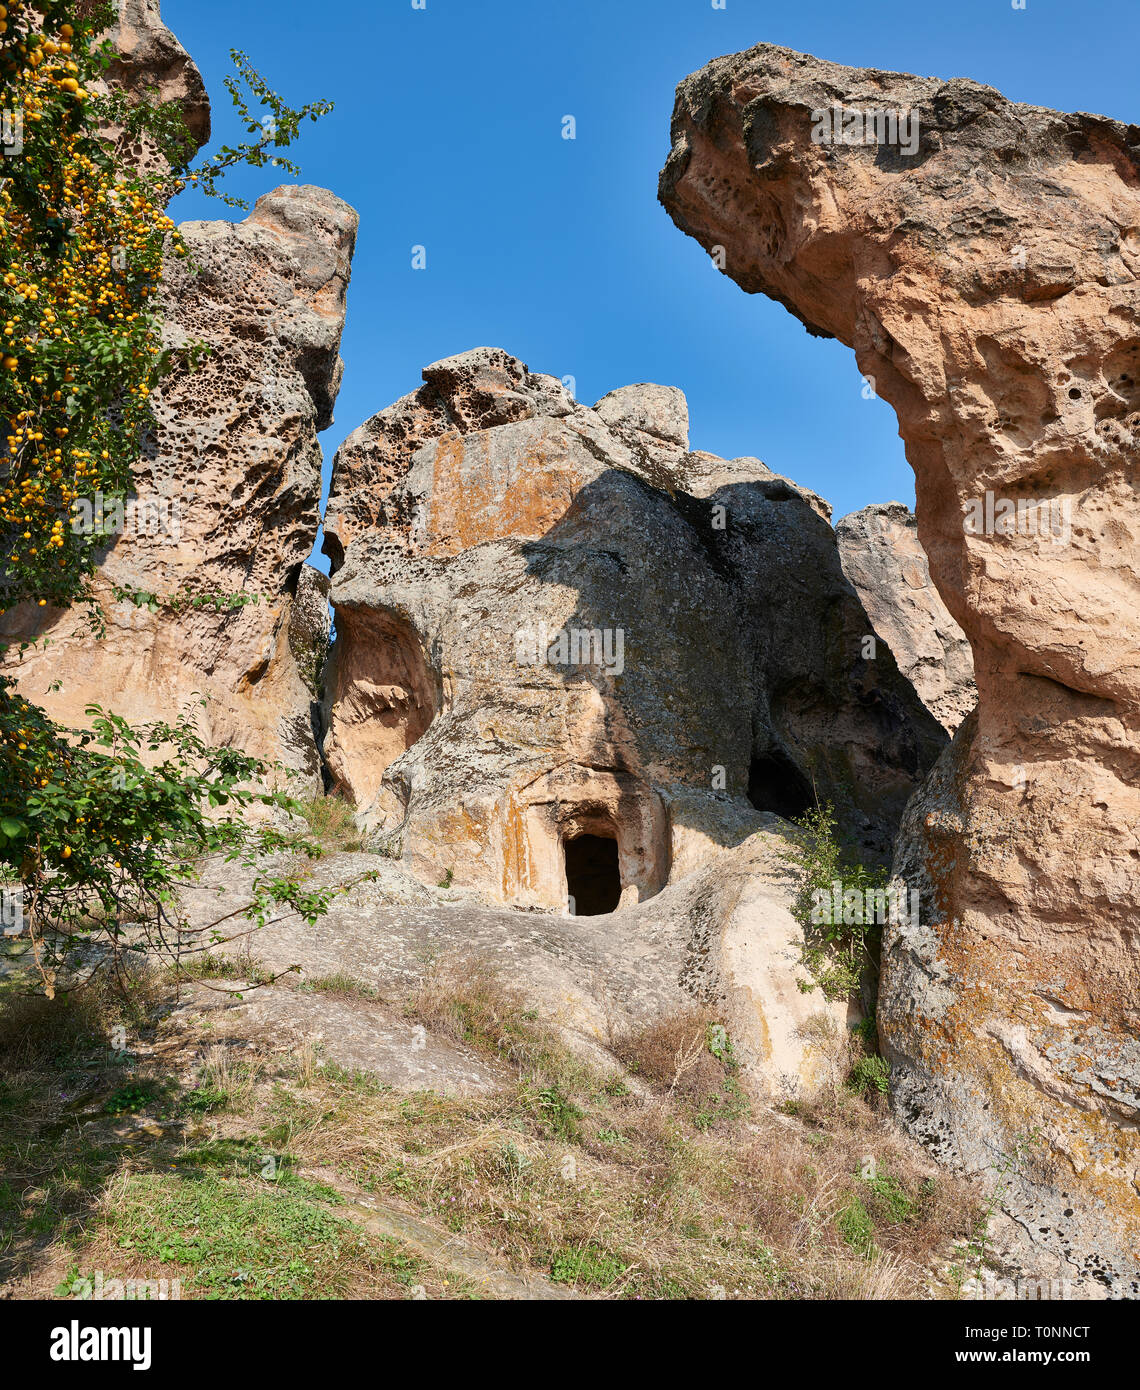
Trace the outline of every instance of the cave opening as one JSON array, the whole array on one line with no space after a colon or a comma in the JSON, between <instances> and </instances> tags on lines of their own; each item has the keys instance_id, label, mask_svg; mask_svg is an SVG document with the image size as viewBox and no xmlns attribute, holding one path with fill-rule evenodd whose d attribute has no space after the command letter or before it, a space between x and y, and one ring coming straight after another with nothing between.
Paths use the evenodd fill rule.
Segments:
<instances>
[{"instance_id":1,"label":"cave opening","mask_svg":"<svg viewBox=\"0 0 1140 1390\"><path fill-rule=\"evenodd\" d=\"M564 841L567 888L570 900L571 915L599 915L611 913L618 907L622 891L617 842L613 835L583 834Z\"/></svg>"},{"instance_id":2,"label":"cave opening","mask_svg":"<svg viewBox=\"0 0 1140 1390\"><path fill-rule=\"evenodd\" d=\"M774 813L786 819L799 819L815 806L815 798L807 781L790 759L775 750L771 750L765 755L753 758L750 764L747 795L752 806L758 811Z\"/></svg>"},{"instance_id":3,"label":"cave opening","mask_svg":"<svg viewBox=\"0 0 1140 1390\"><path fill-rule=\"evenodd\" d=\"M366 811L379 794L387 769L426 733L442 705L442 686L436 671L430 666L419 632L408 618L378 606L373 608L341 608L336 611L337 638L325 668L327 723L322 747L331 787L355 808Z\"/></svg>"}]
</instances>

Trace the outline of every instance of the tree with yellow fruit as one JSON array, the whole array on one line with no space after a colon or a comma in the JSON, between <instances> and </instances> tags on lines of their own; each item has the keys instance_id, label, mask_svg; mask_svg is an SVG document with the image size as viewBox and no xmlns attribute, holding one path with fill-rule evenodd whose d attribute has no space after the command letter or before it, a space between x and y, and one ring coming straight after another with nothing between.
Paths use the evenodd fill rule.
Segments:
<instances>
[{"instance_id":1,"label":"tree with yellow fruit","mask_svg":"<svg viewBox=\"0 0 1140 1390\"><path fill-rule=\"evenodd\" d=\"M149 397L173 361L161 347L158 296L165 259L186 254L165 206L189 179L212 193L226 169L241 161L259 166L295 137L302 117L323 115L327 102L292 111L269 90L241 54L234 54L240 76L274 121L256 122L235 79L226 84L256 143L222 150L194 171L187 166L196 150L177 109L129 99L102 81L115 54L101 34L111 25L110 5L65 0L4 0L0 5L0 73L4 88L4 152L0 210L0 613L22 602L61 607L91 602L87 587L103 535L72 523L77 503L124 499L151 423ZM267 769L237 750L205 747L188 716L136 730L112 713L92 706L87 730L64 730L20 696L13 678L0 674L0 892L19 895L20 917L34 937L42 981L50 992L77 936L100 935L108 948L98 960L117 961L122 924L129 919L151 942L179 940L179 892L204 854L221 852L255 861L283 843L272 829L250 830L239 813L253 801L291 805L281 794L255 790ZM328 900L281 878L258 877L251 910L256 919L277 906L315 919ZM164 157L156 173L121 167L111 130L146 133Z\"/></svg>"}]
</instances>

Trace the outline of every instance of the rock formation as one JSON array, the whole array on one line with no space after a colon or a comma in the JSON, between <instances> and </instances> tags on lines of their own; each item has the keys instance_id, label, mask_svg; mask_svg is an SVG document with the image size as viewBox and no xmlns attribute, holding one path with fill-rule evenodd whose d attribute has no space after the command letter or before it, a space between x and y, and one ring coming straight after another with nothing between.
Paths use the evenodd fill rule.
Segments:
<instances>
[{"instance_id":1,"label":"rock formation","mask_svg":"<svg viewBox=\"0 0 1140 1390\"><path fill-rule=\"evenodd\" d=\"M516 985L571 1046L608 1070L621 1070L607 1049L615 1036L706 1003L725 1022L749 1092L775 1100L809 1097L822 1086L843 1084L847 1007L826 1001L797 964L797 925L789 909L795 886L786 861L786 827L771 815L758 817L758 832L741 844L716 852L702 867L615 918L528 913L488 904L454 886L417 882L404 865L365 852L325 856L311 871L309 887L334 886L371 876L334 900L316 930L289 914L251 936L241 934L226 950L237 958L249 951L273 974L298 967L308 979L348 974L373 986L382 998L420 978L433 961L468 962ZM361 1067L389 1082L452 1090L480 1089L468 1055L456 1057L454 1045L429 1034L421 1051L408 1047L412 1024L389 1004L355 1001L350 1005L288 989L253 993L241 1013L279 1038L318 1035L329 1057L343 1067ZM239 865L214 864L188 907L191 923L200 928L248 899L252 870Z\"/></svg>"},{"instance_id":2,"label":"rock formation","mask_svg":"<svg viewBox=\"0 0 1140 1390\"><path fill-rule=\"evenodd\" d=\"M245 222L190 222L180 226L190 254L184 261L171 258L164 281L164 341L171 347L203 342L209 350L195 370L178 367L154 394L155 435L135 476L135 490L93 582L107 636L95 641L83 613L21 606L0 619L0 636L14 640L49 639L50 645L6 658L18 671L21 690L64 724L83 724L85 706L96 701L135 722L171 718L198 694L207 701L198 719L206 740L236 746L301 772L312 790L322 786L312 716L328 630L327 606L318 595L326 580L305 566L320 524L321 452L315 435L329 425L343 367L338 353L357 218L349 206L321 188L285 186L261 197ZM139 99L181 102L194 139L209 134L209 109L198 70L161 21L154 0L128 0L112 35L122 55L108 74ZM139 605L126 591L154 598Z\"/></svg>"},{"instance_id":3,"label":"rock formation","mask_svg":"<svg viewBox=\"0 0 1140 1390\"><path fill-rule=\"evenodd\" d=\"M901 502L871 505L840 520L835 527L844 572L858 593L877 634L887 641L902 673L910 680L925 705L952 735L977 700L969 642L948 612L930 578L927 558L918 541L914 515Z\"/></svg>"},{"instance_id":4,"label":"rock formation","mask_svg":"<svg viewBox=\"0 0 1140 1390\"><path fill-rule=\"evenodd\" d=\"M1140 890L1140 514L1136 501L1140 384L1140 127L1013 103L981 84L846 68L763 45L714 62L679 86L660 198L678 226L695 237L745 290L777 298L815 334L835 336L854 349L859 368L896 410L916 481L918 531L936 588L972 645L979 701L907 815L895 870L923 892L921 927L894 930L886 943L880 1017L897 1114L946 1158L980 1171L1016 1158L1005 1201L1042 1265L1122 1293L1140 1291L1140 983L1136 969Z\"/></svg>"},{"instance_id":5,"label":"rock formation","mask_svg":"<svg viewBox=\"0 0 1140 1390\"><path fill-rule=\"evenodd\" d=\"M133 102L165 106L177 105L196 148L202 148L210 136L210 105L201 74L185 49L160 18L159 0L117 0L115 24L106 35L117 53L106 71L106 85L124 90ZM124 162L143 168L166 167L150 139L145 137L138 141L118 140L117 152Z\"/></svg>"},{"instance_id":6,"label":"rock formation","mask_svg":"<svg viewBox=\"0 0 1140 1390\"><path fill-rule=\"evenodd\" d=\"M328 677L326 759L336 787L360 809L362 823L430 882L443 875L509 904L595 912L644 900L760 826L762 812L798 816L818 797L835 802L845 829L871 856L887 854L903 806L946 738L881 645L876 661L862 656L870 622L843 575L825 503L749 458L726 461L688 448L685 398L675 389L641 384L610 393L591 410L505 352L485 347L427 366L424 386L374 417L347 439L336 456L326 527L337 635Z\"/></svg>"},{"instance_id":7,"label":"rock formation","mask_svg":"<svg viewBox=\"0 0 1140 1390\"><path fill-rule=\"evenodd\" d=\"M191 256L170 266L165 287L166 338L172 346L203 340L211 349L195 370L176 369L155 394L155 444L135 474L135 495L122 532L113 537L93 585L107 628L104 639L94 640L84 614L20 607L4 618L4 635L17 640L47 636L51 642L18 660L20 688L62 723L82 724L85 705L96 701L133 721L169 718L199 694L207 700L199 721L206 740L236 746L305 773L310 787L321 787L310 709L316 693L310 672L320 645L320 605L305 617L301 653L293 650L295 594L321 584L323 577L303 575L319 528L321 453L315 434L328 425L341 371L338 349L357 218L347 205L323 189L283 186L261 198L245 222L189 222L180 226ZM127 591L155 596L153 608L119 595Z\"/></svg>"}]
</instances>

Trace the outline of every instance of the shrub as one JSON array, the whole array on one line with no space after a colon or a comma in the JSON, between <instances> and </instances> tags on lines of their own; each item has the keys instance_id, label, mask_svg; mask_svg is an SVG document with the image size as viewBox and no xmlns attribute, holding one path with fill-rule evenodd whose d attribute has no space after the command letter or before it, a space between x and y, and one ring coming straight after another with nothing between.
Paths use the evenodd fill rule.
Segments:
<instances>
[{"instance_id":1,"label":"shrub","mask_svg":"<svg viewBox=\"0 0 1140 1390\"><path fill-rule=\"evenodd\" d=\"M804 934L799 944L801 964L831 1000L844 999L858 992L865 969L877 959L881 928L873 907L868 906L869 895L886 888L888 877L885 868L864 866L838 840L834 809L829 802L809 810L796 824L803 831L798 844L785 855L796 873L798 884L792 911ZM832 903L833 884L841 883L844 894L851 893L838 922ZM849 913L855 920L845 920Z\"/></svg>"},{"instance_id":2,"label":"shrub","mask_svg":"<svg viewBox=\"0 0 1140 1390\"><path fill-rule=\"evenodd\" d=\"M853 1090L865 1095L869 1091L874 1091L885 1096L889 1091L889 1068L885 1059L876 1054L860 1057L852 1068L849 1079L849 1084Z\"/></svg>"},{"instance_id":3,"label":"shrub","mask_svg":"<svg viewBox=\"0 0 1140 1390\"><path fill-rule=\"evenodd\" d=\"M312 836L323 846L334 850L355 851L362 848L362 836L356 825L353 808L344 798L336 794L301 799L298 803L299 812L305 821Z\"/></svg>"}]
</instances>

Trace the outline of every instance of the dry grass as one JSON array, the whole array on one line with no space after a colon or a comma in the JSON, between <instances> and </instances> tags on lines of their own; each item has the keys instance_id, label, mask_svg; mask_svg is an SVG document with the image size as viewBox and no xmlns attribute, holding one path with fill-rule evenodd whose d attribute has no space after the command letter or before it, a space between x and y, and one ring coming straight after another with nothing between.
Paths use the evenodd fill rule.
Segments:
<instances>
[{"instance_id":1,"label":"dry grass","mask_svg":"<svg viewBox=\"0 0 1140 1390\"><path fill-rule=\"evenodd\" d=\"M698 1097L718 1089L723 1083L729 1067L709 1049L710 1030L719 1024L717 1017L706 1009L696 1008L659 1020L639 1031L617 1034L612 1041L612 1049L631 1073L672 1094Z\"/></svg>"},{"instance_id":2,"label":"dry grass","mask_svg":"<svg viewBox=\"0 0 1140 1390\"><path fill-rule=\"evenodd\" d=\"M248 1105L252 1099L258 1082L264 1071L264 1060L255 1054L251 1055L244 1051L239 1055L235 1055L235 1050L225 1046L214 1045L207 1052L197 1080L197 1090L204 1092L210 1092L224 1098L224 1104L233 1109L240 1109Z\"/></svg>"},{"instance_id":3,"label":"dry grass","mask_svg":"<svg viewBox=\"0 0 1140 1390\"><path fill-rule=\"evenodd\" d=\"M334 851L356 851L362 848L363 840L355 822L353 809L347 801L339 795L333 794L304 799L299 804L310 835L324 848Z\"/></svg>"},{"instance_id":4,"label":"dry grass","mask_svg":"<svg viewBox=\"0 0 1140 1390\"><path fill-rule=\"evenodd\" d=\"M10 995L0 1015L0 1056L7 1071L26 1071L47 1065L109 1036L110 1022L114 1015L101 991L92 989L72 995L59 995L51 1000L35 995Z\"/></svg>"},{"instance_id":5,"label":"dry grass","mask_svg":"<svg viewBox=\"0 0 1140 1390\"><path fill-rule=\"evenodd\" d=\"M950 1259L954 1242L972 1235L979 1212L975 1193L928 1162L875 1107L841 1085L789 1115L747 1105L713 1015L696 1009L613 1041L616 1054L647 1086L641 1096L574 1056L513 990L476 963L439 964L405 1001L407 1015L513 1068L513 1082L491 1096L464 1098L395 1090L320 1062L313 1043L276 1058L202 1044L192 1086L165 1102L168 1129L139 1163L109 1134L54 1125L44 1086L58 1083L60 1051L26 1020L0 1018L0 1036L17 1040L25 1072L0 1076L0 1103L19 1106L21 1135L0 1146L10 1179L0 1186L0 1215L17 1234L0 1251L22 1274L11 1287L40 1289L61 1270L103 1268L122 1277L182 1277L187 1297L407 1297L410 1279L443 1298L461 1293L463 1285L346 1225L336 1214L336 1193L305 1178L315 1171L456 1234L517 1271L538 1271L595 1297L871 1299L927 1296L928 1270ZM69 1037L68 1048L105 1037L101 1013ZM264 1181L265 1156L273 1156L274 1183Z\"/></svg>"},{"instance_id":6,"label":"dry grass","mask_svg":"<svg viewBox=\"0 0 1140 1390\"><path fill-rule=\"evenodd\" d=\"M794 1118L764 1111L749 1119L734 1081L732 1055L713 1057L706 1047L713 1016L697 1009L616 1041L617 1052L657 1093L642 1099L568 1055L552 1033L488 972L459 963L434 973L408 1004L426 1024L517 1067L516 1086L487 1100L394 1094L322 1073L278 1102L277 1122L299 1164L334 1168L352 1182L412 1206L448 1228L481 1242L520 1269L537 1269L608 1296L706 1298L719 1287L730 1296L774 1298L876 1298L926 1296L926 1269L949 1258L954 1241L969 1236L977 1216L975 1194L931 1165L875 1108L841 1087Z\"/></svg>"},{"instance_id":7,"label":"dry grass","mask_svg":"<svg viewBox=\"0 0 1140 1390\"><path fill-rule=\"evenodd\" d=\"M404 1011L433 1032L472 1047L514 1067L519 1075L557 1082L577 1077L583 1066L567 1052L556 1030L538 1019L537 1011L529 1007L520 991L504 983L482 961L461 957L436 962L426 971L421 984L408 996Z\"/></svg>"},{"instance_id":8,"label":"dry grass","mask_svg":"<svg viewBox=\"0 0 1140 1390\"><path fill-rule=\"evenodd\" d=\"M874 1122L865 1129L840 1116L827 1135L765 1116L755 1127L737 1123L715 1132L696 1131L665 1099L651 1102L599 1093L560 1098L580 1110L574 1138L554 1129L531 1086L483 1101L361 1092L357 1087L323 1075L282 1104L276 1130L300 1165L334 1168L353 1183L409 1205L448 1229L479 1241L517 1268L557 1273L572 1264L579 1286L617 1296L707 1298L720 1286L731 1296L762 1298L867 1298L921 1295L926 1264L949 1256L951 1241L972 1229L969 1196L943 1175L933 1179ZM845 1236L844 1216L855 1199L873 1213L873 1244L856 1250ZM875 1151L886 1192L902 1194L893 1205L857 1175L869 1151Z\"/></svg>"},{"instance_id":9,"label":"dry grass","mask_svg":"<svg viewBox=\"0 0 1140 1390\"><path fill-rule=\"evenodd\" d=\"M0 1061L6 1070L36 1071L69 1058L78 1051L97 1045L108 1046L116 1024L135 1029L153 1010L164 993L160 974L127 957L120 960L118 970L101 969L79 988L59 991L50 999L38 993L23 993L21 980L8 980L0 998Z\"/></svg>"},{"instance_id":10,"label":"dry grass","mask_svg":"<svg viewBox=\"0 0 1140 1390\"><path fill-rule=\"evenodd\" d=\"M344 972L333 972L306 981L300 988L342 999L362 999L371 1000L377 998L377 991L375 987Z\"/></svg>"},{"instance_id":11,"label":"dry grass","mask_svg":"<svg viewBox=\"0 0 1140 1390\"><path fill-rule=\"evenodd\" d=\"M224 955L214 952L196 952L184 955L168 968L168 978L174 982L185 980L208 981L212 980L241 981L257 985L269 983L273 977L262 963L246 949L235 955Z\"/></svg>"}]
</instances>

